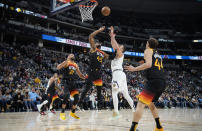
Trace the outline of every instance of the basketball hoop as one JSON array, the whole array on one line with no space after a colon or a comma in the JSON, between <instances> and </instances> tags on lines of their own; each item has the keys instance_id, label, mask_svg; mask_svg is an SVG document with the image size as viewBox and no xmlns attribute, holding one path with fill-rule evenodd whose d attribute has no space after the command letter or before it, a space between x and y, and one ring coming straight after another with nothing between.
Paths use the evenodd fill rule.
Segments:
<instances>
[{"instance_id":1,"label":"basketball hoop","mask_svg":"<svg viewBox=\"0 0 202 131\"><path fill-rule=\"evenodd\" d=\"M79 9L81 14L82 22L90 20L93 20L93 16L92 15L93 11L98 4L99 3L95 0L91 0L87 1L87 2L80 5L79 4Z\"/></svg>"}]
</instances>

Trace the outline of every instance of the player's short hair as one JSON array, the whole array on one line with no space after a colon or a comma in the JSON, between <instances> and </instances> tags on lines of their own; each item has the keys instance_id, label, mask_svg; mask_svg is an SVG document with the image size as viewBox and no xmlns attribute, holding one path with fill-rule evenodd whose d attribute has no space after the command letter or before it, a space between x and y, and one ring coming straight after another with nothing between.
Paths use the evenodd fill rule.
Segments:
<instances>
[{"instance_id":1,"label":"player's short hair","mask_svg":"<svg viewBox=\"0 0 202 131\"><path fill-rule=\"evenodd\" d=\"M150 38L148 41L149 45L150 48L155 49L156 49L159 44L158 40L154 38Z\"/></svg>"}]
</instances>

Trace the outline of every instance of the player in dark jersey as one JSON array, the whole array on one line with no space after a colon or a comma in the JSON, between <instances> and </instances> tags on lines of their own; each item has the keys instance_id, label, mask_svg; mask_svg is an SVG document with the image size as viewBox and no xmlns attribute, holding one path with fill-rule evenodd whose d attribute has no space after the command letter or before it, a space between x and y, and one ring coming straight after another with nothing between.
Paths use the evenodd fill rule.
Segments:
<instances>
[{"instance_id":1,"label":"player in dark jersey","mask_svg":"<svg viewBox=\"0 0 202 131\"><path fill-rule=\"evenodd\" d=\"M59 87L60 81L57 73L53 73L55 74L49 79L45 94L45 98L46 97L44 101L39 105L37 105L38 111L39 111L41 115L46 115L44 111L47 110L45 109L50 107L50 111L55 114L54 107L55 109L56 103L57 105L60 101L61 103L61 101L57 94L57 91L56 91Z\"/></svg>"},{"instance_id":2,"label":"player in dark jersey","mask_svg":"<svg viewBox=\"0 0 202 131\"><path fill-rule=\"evenodd\" d=\"M101 27L101 28L95 31L89 35L89 42L91 46L90 53L90 59L88 71L88 77L86 81L86 85L81 95L79 105L82 105L82 103L87 93L93 85L94 84L96 86L97 90L98 105L98 109L100 109L101 94L102 84L103 86L102 77L102 72L101 72L103 60L104 59L109 57L109 55L104 52L100 50L101 46L100 44L95 42L94 38L98 33L102 32L105 28L106 27Z\"/></svg>"},{"instance_id":3,"label":"player in dark jersey","mask_svg":"<svg viewBox=\"0 0 202 131\"><path fill-rule=\"evenodd\" d=\"M142 116L145 106L147 106L149 107L156 122L156 126L154 131L162 131L164 130L160 122L158 112L153 102L159 101L158 100L162 93L165 89L165 76L162 61L162 59L160 55L156 49L158 45L158 41L156 39L152 38L151 38L147 41L146 48L144 55L145 63L137 67L129 66L125 66L125 69L129 71L137 71L146 70L146 74L147 82L146 86L141 93L137 96L138 100L138 102L136 110L133 115L133 120L132 125L130 129L130 131L136 131L136 130L138 123Z\"/></svg>"},{"instance_id":4,"label":"player in dark jersey","mask_svg":"<svg viewBox=\"0 0 202 131\"><path fill-rule=\"evenodd\" d=\"M70 54L66 60L57 66L58 71L59 70L63 68L63 78L62 82L64 83L64 95L62 107L62 110L60 114L60 119L65 120L66 118L65 112L66 104L68 100L68 92L70 92L70 96L74 99L72 107L70 114L70 116L71 116L77 119L81 119L75 114L76 107L79 100L79 93L76 82L75 81L77 78L77 74L81 79L85 79L85 76L81 73L79 68L77 64L75 62L75 58L73 54Z\"/></svg>"}]
</instances>

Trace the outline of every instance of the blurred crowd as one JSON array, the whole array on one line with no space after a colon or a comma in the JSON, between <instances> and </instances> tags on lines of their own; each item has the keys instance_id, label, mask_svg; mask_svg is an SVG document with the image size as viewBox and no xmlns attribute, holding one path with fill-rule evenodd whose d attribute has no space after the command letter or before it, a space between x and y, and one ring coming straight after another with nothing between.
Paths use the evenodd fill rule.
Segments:
<instances>
[{"instance_id":1,"label":"blurred crowd","mask_svg":"<svg viewBox=\"0 0 202 131\"><path fill-rule=\"evenodd\" d=\"M48 81L51 76L56 70L56 65L66 59L68 54L63 52L59 52L51 50L44 48L37 47L31 44L26 46L21 44L11 45L4 43L0 43L0 112L4 112L33 111L37 111L36 105L42 102ZM166 90L159 99L159 101L155 103L157 107L162 108L174 108L178 107L183 108L197 108L202 107L202 99L199 93L199 87L196 86L192 80L192 75L184 71L166 71L168 75L167 76L167 86ZM103 65L103 78L104 84L102 90L102 109L113 109L113 106L111 94L111 76L110 61L105 61ZM136 95L138 95L144 87L146 81L144 77L144 70L143 72L129 73L127 72L128 87L130 95L133 99L135 104L137 103ZM97 99L95 87L92 87L91 91L87 94L84 103L84 109L97 109ZM76 60L83 74L85 74L88 67L88 55L80 53L75 53ZM122 94L119 94L119 109L129 108L129 106ZM85 81L83 81L78 78L77 82L80 88L81 92L83 87ZM63 99L63 93L62 89L58 90L58 95ZM70 109L71 105L71 98L69 98L68 103L67 109ZM61 105L58 105L58 109L59 109Z\"/></svg>"}]
</instances>

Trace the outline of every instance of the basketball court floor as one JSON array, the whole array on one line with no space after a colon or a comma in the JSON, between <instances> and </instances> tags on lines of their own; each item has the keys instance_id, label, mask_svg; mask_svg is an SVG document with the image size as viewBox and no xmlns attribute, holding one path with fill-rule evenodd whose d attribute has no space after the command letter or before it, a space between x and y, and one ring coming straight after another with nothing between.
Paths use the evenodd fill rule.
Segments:
<instances>
[{"instance_id":1,"label":"basketball court floor","mask_svg":"<svg viewBox=\"0 0 202 131\"><path fill-rule=\"evenodd\" d=\"M130 127L132 116L131 110L121 110L122 117L120 119L112 121L110 118L112 114L112 111L103 110L101 113L96 111L77 112L81 118L80 120L76 120L72 118L68 117L68 119L62 122L59 118L59 112L55 115L50 113L46 116L40 116L38 112L11 113L0 113L0 131L128 131ZM166 131L202 131L202 109L182 109L176 108L178 109L160 109L159 112L161 118L162 124ZM145 112L143 118L139 124L139 131L153 131L155 123L149 110L145 108ZM68 113L70 112L65 112Z\"/></svg>"}]
</instances>

